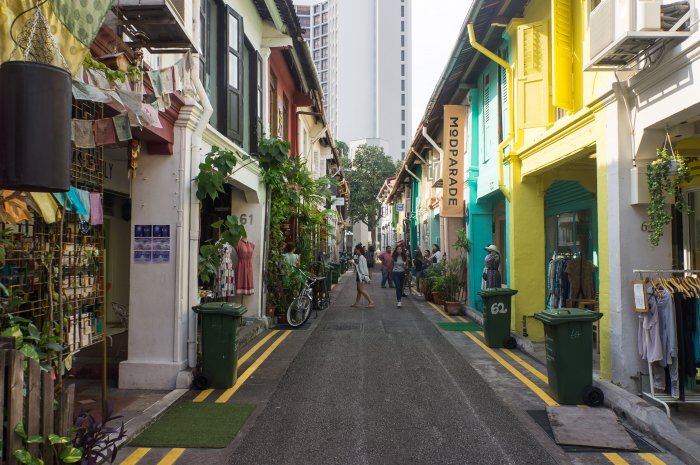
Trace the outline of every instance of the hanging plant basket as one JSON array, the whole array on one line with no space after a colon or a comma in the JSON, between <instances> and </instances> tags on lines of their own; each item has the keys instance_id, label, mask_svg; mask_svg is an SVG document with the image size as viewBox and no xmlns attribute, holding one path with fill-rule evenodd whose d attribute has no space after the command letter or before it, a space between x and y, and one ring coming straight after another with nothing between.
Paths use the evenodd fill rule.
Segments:
<instances>
[{"instance_id":1,"label":"hanging plant basket","mask_svg":"<svg viewBox=\"0 0 700 465\"><path fill-rule=\"evenodd\" d=\"M649 232L649 240L653 246L657 246L663 236L664 229L672 220L672 214L666 207L668 195L673 199L673 208L682 213L687 214L691 212L682 190L682 184L691 181L693 177L684 158L674 153L672 147L670 155L665 145L662 149L657 149L657 158L647 166L647 180L650 199L647 211L649 222L647 227Z\"/></svg>"},{"instance_id":2,"label":"hanging plant basket","mask_svg":"<svg viewBox=\"0 0 700 465\"><path fill-rule=\"evenodd\" d=\"M67 70L46 64L28 61L9 61L0 65L0 187L13 190L41 192L69 191L71 154L71 77Z\"/></svg>"}]
</instances>

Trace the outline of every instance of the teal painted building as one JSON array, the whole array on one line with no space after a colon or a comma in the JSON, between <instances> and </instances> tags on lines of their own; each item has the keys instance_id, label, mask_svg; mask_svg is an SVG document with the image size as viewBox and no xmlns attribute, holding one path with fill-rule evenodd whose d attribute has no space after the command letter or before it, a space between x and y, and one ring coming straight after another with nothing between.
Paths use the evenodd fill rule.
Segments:
<instances>
[{"instance_id":1,"label":"teal painted building","mask_svg":"<svg viewBox=\"0 0 700 465\"><path fill-rule=\"evenodd\" d=\"M503 282L508 283L509 248L507 231L508 203L498 185L498 146L508 134L508 104L506 72L492 60L486 60L476 80L476 86L470 90L471 105L470 124L467 185L469 194L466 224L468 235L472 243L472 250L469 257L469 305L478 310L482 311L482 302L477 293L481 288L484 260L487 254L485 247L490 244L495 244L501 252L501 273ZM495 52L508 62L510 58L510 42L508 36L504 35L502 42Z\"/></svg>"}]
</instances>

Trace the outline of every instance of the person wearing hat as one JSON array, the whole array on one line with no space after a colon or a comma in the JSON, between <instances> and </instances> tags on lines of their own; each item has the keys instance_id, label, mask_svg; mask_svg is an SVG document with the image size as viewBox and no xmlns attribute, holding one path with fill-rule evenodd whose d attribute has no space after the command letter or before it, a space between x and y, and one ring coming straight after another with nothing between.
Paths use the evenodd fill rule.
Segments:
<instances>
[{"instance_id":1,"label":"person wearing hat","mask_svg":"<svg viewBox=\"0 0 700 465\"><path fill-rule=\"evenodd\" d=\"M497 288L501 288L501 277L499 269L500 265L500 250L494 245L492 244L485 247L488 254L485 258L485 265L482 278L482 289Z\"/></svg>"}]
</instances>

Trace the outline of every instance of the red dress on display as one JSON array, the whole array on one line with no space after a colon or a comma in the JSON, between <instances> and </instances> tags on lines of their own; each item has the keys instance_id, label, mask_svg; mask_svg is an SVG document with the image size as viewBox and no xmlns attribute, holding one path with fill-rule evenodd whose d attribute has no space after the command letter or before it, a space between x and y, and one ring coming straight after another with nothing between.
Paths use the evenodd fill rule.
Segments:
<instances>
[{"instance_id":1,"label":"red dress on display","mask_svg":"<svg viewBox=\"0 0 700 465\"><path fill-rule=\"evenodd\" d=\"M249 296L254 294L253 275L252 258L255 244L246 240L240 240L236 248L238 259L235 272L236 278L236 289L238 295L245 295Z\"/></svg>"}]
</instances>

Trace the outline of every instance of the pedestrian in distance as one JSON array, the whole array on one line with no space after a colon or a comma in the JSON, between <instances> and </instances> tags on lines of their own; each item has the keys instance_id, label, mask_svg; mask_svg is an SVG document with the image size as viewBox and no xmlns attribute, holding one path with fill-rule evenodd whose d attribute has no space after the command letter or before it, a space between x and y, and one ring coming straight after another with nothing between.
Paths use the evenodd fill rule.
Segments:
<instances>
[{"instance_id":1,"label":"pedestrian in distance","mask_svg":"<svg viewBox=\"0 0 700 465\"><path fill-rule=\"evenodd\" d=\"M430 250L426 249L423 254L425 267L427 268L432 262L431 258L431 254Z\"/></svg>"},{"instance_id":2,"label":"pedestrian in distance","mask_svg":"<svg viewBox=\"0 0 700 465\"><path fill-rule=\"evenodd\" d=\"M415 274L416 282L416 288L420 293L420 281L422 277L423 279L425 266L424 262L424 258L420 248L416 248L414 254L413 265L413 269Z\"/></svg>"},{"instance_id":3,"label":"pedestrian in distance","mask_svg":"<svg viewBox=\"0 0 700 465\"><path fill-rule=\"evenodd\" d=\"M390 288L394 287L393 281L391 276L393 267L393 262L391 246L387 245L384 251L379 254L379 259L381 263L381 270L382 274L381 287L385 289L387 282Z\"/></svg>"},{"instance_id":4,"label":"pedestrian in distance","mask_svg":"<svg viewBox=\"0 0 700 465\"><path fill-rule=\"evenodd\" d=\"M406 275L406 271L409 267L409 257L407 251L400 243L395 249L392 255L393 262L392 275L395 287L397 300L397 307L402 307L402 300L404 284Z\"/></svg>"},{"instance_id":5,"label":"pedestrian in distance","mask_svg":"<svg viewBox=\"0 0 700 465\"><path fill-rule=\"evenodd\" d=\"M402 297L407 297L411 292L413 279L412 281L413 260L409 249L405 247L406 252L408 259L407 265L405 269L405 277L404 284L402 292Z\"/></svg>"},{"instance_id":6,"label":"pedestrian in distance","mask_svg":"<svg viewBox=\"0 0 700 465\"><path fill-rule=\"evenodd\" d=\"M374 308L374 302L364 288L365 284L369 283L371 278L370 278L367 265L367 261L365 255L366 252L362 244L358 244L354 250L354 259L356 275L356 283L357 293L355 302L350 306L356 308L358 307L362 297L366 299L368 303L365 308Z\"/></svg>"},{"instance_id":7,"label":"pedestrian in distance","mask_svg":"<svg viewBox=\"0 0 700 465\"><path fill-rule=\"evenodd\" d=\"M286 253L284 254L284 258L289 265L293 267L300 267L300 256L294 252L296 252L296 248L294 244L287 244L285 249Z\"/></svg>"},{"instance_id":8,"label":"pedestrian in distance","mask_svg":"<svg viewBox=\"0 0 700 465\"><path fill-rule=\"evenodd\" d=\"M438 263L441 259L440 247L437 243L432 245L432 250L431 259L432 263Z\"/></svg>"},{"instance_id":9,"label":"pedestrian in distance","mask_svg":"<svg viewBox=\"0 0 700 465\"><path fill-rule=\"evenodd\" d=\"M366 255L367 264L370 280L372 276L374 265L376 261L376 250L373 244L368 244Z\"/></svg>"}]
</instances>

